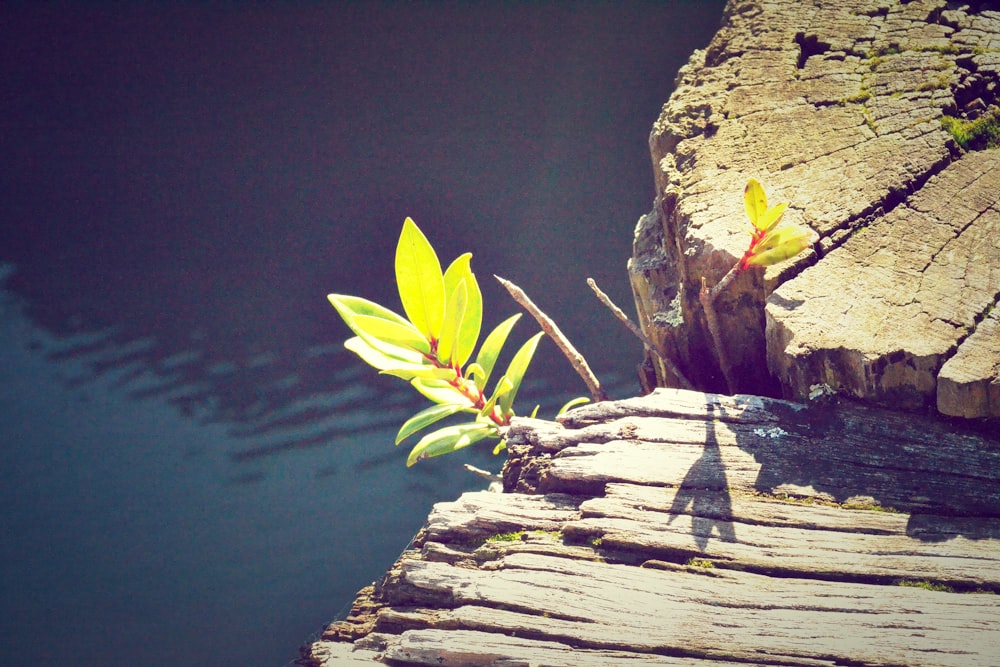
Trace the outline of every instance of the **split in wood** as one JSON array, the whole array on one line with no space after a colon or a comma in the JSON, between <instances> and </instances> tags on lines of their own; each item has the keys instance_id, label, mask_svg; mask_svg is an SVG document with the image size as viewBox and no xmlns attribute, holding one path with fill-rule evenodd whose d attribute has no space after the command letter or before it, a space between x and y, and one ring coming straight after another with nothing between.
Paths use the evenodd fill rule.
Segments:
<instances>
[{"instance_id":1,"label":"split in wood","mask_svg":"<svg viewBox=\"0 0 1000 667\"><path fill-rule=\"evenodd\" d=\"M529 313L537 321L544 332L552 339L587 386L592 399L595 403L607 400L607 396L601 387L600 383L590 368L586 360L567 339L553 320L537 307L520 287L502 277L494 275L500 284L510 293L511 297Z\"/></svg>"},{"instance_id":2,"label":"split in wood","mask_svg":"<svg viewBox=\"0 0 1000 667\"><path fill-rule=\"evenodd\" d=\"M677 380L682 389L693 389L695 388L672 360L660 353L655 344L644 334L639 326L632 322L622 310L600 289L592 278L587 278L587 283L601 302L645 345L646 349L659 359L664 366Z\"/></svg>"},{"instance_id":3,"label":"split in wood","mask_svg":"<svg viewBox=\"0 0 1000 667\"><path fill-rule=\"evenodd\" d=\"M703 308L708 326L713 342L720 368L726 381L728 391L731 395L736 393L736 384L731 365L729 361L727 352L722 340L717 314L714 307L714 302L720 292L729 285L740 271L738 262L729 271L715 286L708 289L704 275L701 279L701 289L699 293L699 300Z\"/></svg>"}]
</instances>

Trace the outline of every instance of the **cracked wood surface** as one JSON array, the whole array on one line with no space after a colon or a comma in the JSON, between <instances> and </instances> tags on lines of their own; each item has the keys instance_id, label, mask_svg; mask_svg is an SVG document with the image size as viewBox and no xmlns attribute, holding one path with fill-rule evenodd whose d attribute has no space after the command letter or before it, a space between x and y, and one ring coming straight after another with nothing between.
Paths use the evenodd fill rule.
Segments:
<instances>
[{"instance_id":1,"label":"cracked wood surface","mask_svg":"<svg viewBox=\"0 0 1000 667\"><path fill-rule=\"evenodd\" d=\"M1000 440L961 427L945 428L939 421L830 400L804 405L773 399L660 389L644 397L584 406L563 416L560 423L518 418L509 431L503 493L473 492L435 506L423 530L381 582L361 592L348 619L332 624L311 649L311 664L327 667L356 664L509 666L704 665L994 665L1000 649Z\"/></svg>"},{"instance_id":2,"label":"cracked wood surface","mask_svg":"<svg viewBox=\"0 0 1000 667\"><path fill-rule=\"evenodd\" d=\"M650 137L657 196L654 210L639 220L629 268L640 322L646 334L702 389L724 388L697 296L701 275L716 283L741 255L748 241L741 192L749 176L762 180L772 201L790 201L786 219L815 229L822 239L814 251L780 266L743 273L717 303L723 338L741 391L803 399L816 384L875 403L969 418L1000 417L1000 326L994 309L1000 296L1000 150L963 151L941 124L941 117L1000 116L1000 14L984 4L951 8L944 0L811 3L731 0L716 38L684 67ZM648 384L676 385L670 374L650 356Z\"/></svg>"}]
</instances>

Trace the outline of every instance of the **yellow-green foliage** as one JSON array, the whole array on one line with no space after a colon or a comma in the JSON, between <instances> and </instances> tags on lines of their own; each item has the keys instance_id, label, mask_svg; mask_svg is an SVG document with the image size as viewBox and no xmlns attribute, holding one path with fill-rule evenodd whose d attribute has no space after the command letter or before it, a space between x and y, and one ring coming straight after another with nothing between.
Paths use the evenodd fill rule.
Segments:
<instances>
[{"instance_id":1,"label":"yellow-green foliage","mask_svg":"<svg viewBox=\"0 0 1000 667\"><path fill-rule=\"evenodd\" d=\"M943 584L931 582L926 580L900 580L897 585L904 587L913 587L938 592L955 592L954 589L949 586Z\"/></svg>"},{"instance_id":2,"label":"yellow-green foliage","mask_svg":"<svg viewBox=\"0 0 1000 667\"><path fill-rule=\"evenodd\" d=\"M941 124L952 136L959 145L966 150L977 150L1000 147L1000 114L992 113L981 117L973 121L968 121L948 116L941 116Z\"/></svg>"},{"instance_id":3,"label":"yellow-green foliage","mask_svg":"<svg viewBox=\"0 0 1000 667\"><path fill-rule=\"evenodd\" d=\"M513 542L522 540L525 533L524 531L516 531L512 532L504 533L494 535L486 539L486 543L497 542Z\"/></svg>"},{"instance_id":4,"label":"yellow-green foliage","mask_svg":"<svg viewBox=\"0 0 1000 667\"><path fill-rule=\"evenodd\" d=\"M480 333L482 318L482 293L470 266L471 253L460 255L444 271L433 247L411 218L405 219L395 255L396 281L405 317L374 302L350 295L331 294L327 297L355 336L347 340L344 346L381 373L401 378L434 404L406 420L396 436L396 445L420 431L460 412L469 416L471 421L449 425L423 436L410 452L407 466L426 458L447 454L486 439L500 440L494 454L504 447L503 430L514 415L512 405L542 333L532 336L516 353L491 394L486 387L510 330L520 316L515 314L496 327L484 340L474 361L470 361Z\"/></svg>"}]
</instances>

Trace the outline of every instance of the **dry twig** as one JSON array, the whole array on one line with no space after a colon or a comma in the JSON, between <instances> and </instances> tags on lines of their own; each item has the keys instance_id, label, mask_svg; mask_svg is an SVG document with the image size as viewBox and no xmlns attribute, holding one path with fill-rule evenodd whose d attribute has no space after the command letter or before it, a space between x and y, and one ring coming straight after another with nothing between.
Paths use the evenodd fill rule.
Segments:
<instances>
[{"instance_id":1,"label":"dry twig","mask_svg":"<svg viewBox=\"0 0 1000 667\"><path fill-rule=\"evenodd\" d=\"M599 300L641 341L650 352L658 358L665 367L678 381L683 389L695 389L692 385L672 360L661 354L654 344L642 331L639 326L632 322L622 310L600 289L592 278L587 278L587 282Z\"/></svg>"},{"instance_id":2,"label":"dry twig","mask_svg":"<svg viewBox=\"0 0 1000 667\"><path fill-rule=\"evenodd\" d=\"M566 357L576 372L580 375L590 392L593 402L607 401L607 396L601 387L599 381L591 370L586 360L569 341L551 318L550 318L533 303L523 290L510 281L495 275L496 279L510 294L513 299L535 318L544 332L549 335Z\"/></svg>"},{"instance_id":3,"label":"dry twig","mask_svg":"<svg viewBox=\"0 0 1000 667\"><path fill-rule=\"evenodd\" d=\"M702 277L699 298L705 313L706 319L718 358L719 365L725 379L729 393L734 394L736 389L735 380L725 347L721 338L721 333L714 305L715 298L718 294L735 276L737 272L735 266L719 283L710 290L707 286L704 276Z\"/></svg>"}]
</instances>

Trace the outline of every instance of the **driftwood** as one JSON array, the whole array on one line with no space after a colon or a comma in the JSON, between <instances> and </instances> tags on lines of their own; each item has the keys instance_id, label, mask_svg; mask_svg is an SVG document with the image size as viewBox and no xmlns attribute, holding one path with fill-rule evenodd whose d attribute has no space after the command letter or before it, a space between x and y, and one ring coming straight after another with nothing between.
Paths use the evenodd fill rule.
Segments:
<instances>
[{"instance_id":1,"label":"driftwood","mask_svg":"<svg viewBox=\"0 0 1000 667\"><path fill-rule=\"evenodd\" d=\"M516 419L509 433L504 493L474 492L435 506L423 530L382 581L362 591L347 619L333 624L309 650L311 664L608 666L612 665L996 665L1000 653L1000 439L924 418L827 400L805 406L780 400L661 389L646 397L584 406L565 414L560 423Z\"/></svg>"}]
</instances>

